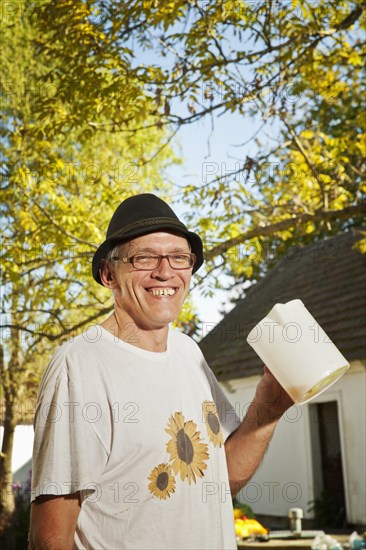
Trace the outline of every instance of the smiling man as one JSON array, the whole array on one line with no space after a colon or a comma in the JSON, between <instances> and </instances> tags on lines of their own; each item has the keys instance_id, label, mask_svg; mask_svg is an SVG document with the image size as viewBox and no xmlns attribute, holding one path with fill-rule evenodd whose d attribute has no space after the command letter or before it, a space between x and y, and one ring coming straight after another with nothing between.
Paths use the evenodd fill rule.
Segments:
<instances>
[{"instance_id":1,"label":"smiling man","mask_svg":"<svg viewBox=\"0 0 366 550\"><path fill-rule=\"evenodd\" d=\"M100 276L102 284L113 291L115 300L115 310L112 316L102 324L107 330L114 331L113 326L117 323L120 338L125 341L126 329L133 323L139 331L140 338L135 344L151 351L165 351L169 323L177 318L189 290L189 285L196 258L195 254L190 252L189 242L183 237L166 229L165 233L158 231L132 239L128 243L117 246L109 253L102 268Z\"/></svg>"},{"instance_id":2,"label":"smiling man","mask_svg":"<svg viewBox=\"0 0 366 550\"><path fill-rule=\"evenodd\" d=\"M260 463L278 421L292 402L266 368L245 419L241 423L227 400L197 345L187 336L170 328L170 323L177 318L189 290L191 277L203 263L203 246L199 236L188 230L166 203L151 193L129 197L119 205L110 222L105 240L94 255L92 270L94 279L114 294L114 312L99 325L60 347L45 372L40 386L36 411L32 485L32 504L29 548L33 550L104 549L182 549L236 549L231 498L250 478Z\"/></svg>"}]
</instances>

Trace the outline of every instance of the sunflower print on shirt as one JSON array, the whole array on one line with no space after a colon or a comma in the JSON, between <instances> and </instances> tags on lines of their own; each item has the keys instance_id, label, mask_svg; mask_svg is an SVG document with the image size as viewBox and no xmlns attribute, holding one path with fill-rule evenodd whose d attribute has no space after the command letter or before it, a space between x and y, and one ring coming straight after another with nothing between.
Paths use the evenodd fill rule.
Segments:
<instances>
[{"instance_id":1,"label":"sunflower print on shirt","mask_svg":"<svg viewBox=\"0 0 366 550\"><path fill-rule=\"evenodd\" d=\"M209 457L207 444L202 443L201 432L197 430L197 425L191 420L185 421L182 412L175 412L170 418L168 422L168 426L165 431L172 437L166 445L167 451L170 455L170 460L175 475L179 474L182 481L187 479L189 484L196 483L196 477L204 477L204 471L207 467L206 463Z\"/></svg>"},{"instance_id":2,"label":"sunflower print on shirt","mask_svg":"<svg viewBox=\"0 0 366 550\"><path fill-rule=\"evenodd\" d=\"M156 497L162 500L167 500L165 499L170 498L171 494L175 492L175 479L170 465L162 463L153 469L148 479L151 482L148 486L149 491Z\"/></svg>"},{"instance_id":3,"label":"sunflower print on shirt","mask_svg":"<svg viewBox=\"0 0 366 550\"><path fill-rule=\"evenodd\" d=\"M223 438L220 421L219 419L215 402L211 401L204 401L202 405L203 417L206 426L207 432L209 439L214 446L215 447L219 447L223 446Z\"/></svg>"}]
</instances>

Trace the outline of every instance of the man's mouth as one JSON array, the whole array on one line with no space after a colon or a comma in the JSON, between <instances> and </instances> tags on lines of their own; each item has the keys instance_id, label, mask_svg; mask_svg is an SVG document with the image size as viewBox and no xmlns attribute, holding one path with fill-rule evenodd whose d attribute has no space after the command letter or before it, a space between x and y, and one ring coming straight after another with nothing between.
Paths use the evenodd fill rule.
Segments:
<instances>
[{"instance_id":1,"label":"man's mouth","mask_svg":"<svg viewBox=\"0 0 366 550\"><path fill-rule=\"evenodd\" d=\"M170 287L166 287L162 288L150 288L146 289L148 292L154 296L171 296L175 294L177 290L176 288Z\"/></svg>"}]
</instances>

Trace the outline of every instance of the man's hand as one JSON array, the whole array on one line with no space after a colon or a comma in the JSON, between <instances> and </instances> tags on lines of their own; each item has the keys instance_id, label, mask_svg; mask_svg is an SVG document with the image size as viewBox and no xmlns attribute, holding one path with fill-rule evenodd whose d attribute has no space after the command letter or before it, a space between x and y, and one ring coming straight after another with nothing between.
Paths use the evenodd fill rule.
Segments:
<instances>
[{"instance_id":1,"label":"man's hand","mask_svg":"<svg viewBox=\"0 0 366 550\"><path fill-rule=\"evenodd\" d=\"M259 414L258 421L269 422L279 420L281 417L294 403L290 396L286 392L266 366L264 369L264 373L257 387L253 403L256 407Z\"/></svg>"}]
</instances>

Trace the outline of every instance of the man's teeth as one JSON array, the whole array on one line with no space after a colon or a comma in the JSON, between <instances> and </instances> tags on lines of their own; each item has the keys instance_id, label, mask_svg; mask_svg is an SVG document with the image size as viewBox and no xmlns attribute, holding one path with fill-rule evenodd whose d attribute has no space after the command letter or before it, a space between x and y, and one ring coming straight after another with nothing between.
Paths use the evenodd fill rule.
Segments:
<instances>
[{"instance_id":1,"label":"man's teeth","mask_svg":"<svg viewBox=\"0 0 366 550\"><path fill-rule=\"evenodd\" d=\"M174 294L175 292L176 291L172 288L151 288L153 289L149 289L149 292L153 294L155 296L170 296Z\"/></svg>"}]
</instances>

